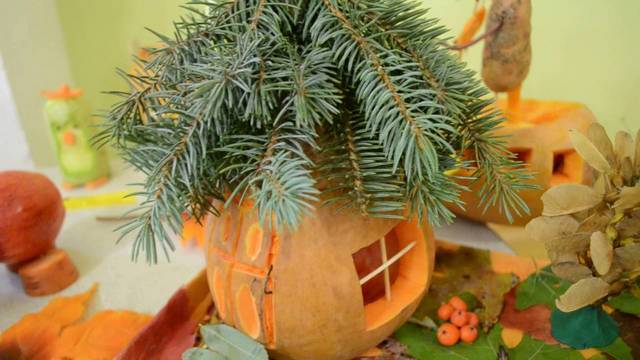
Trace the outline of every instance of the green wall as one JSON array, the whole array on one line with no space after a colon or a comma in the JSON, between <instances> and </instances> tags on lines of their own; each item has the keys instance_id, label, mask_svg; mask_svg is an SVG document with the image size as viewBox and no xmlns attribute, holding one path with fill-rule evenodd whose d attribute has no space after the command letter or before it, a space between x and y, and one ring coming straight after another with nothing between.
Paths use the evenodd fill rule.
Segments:
<instances>
[{"instance_id":1,"label":"green wall","mask_svg":"<svg viewBox=\"0 0 640 360\"><path fill-rule=\"evenodd\" d=\"M114 73L117 67L128 71L131 65L132 57L138 47L154 45L156 37L144 28L149 28L164 34L172 34L172 21L178 18L184 10L178 7L185 2L181 0L57 0L57 6L73 76L76 84L85 90L87 103L96 111L105 109L113 102L113 98L100 92L122 88L125 83Z\"/></svg>"},{"instance_id":2,"label":"green wall","mask_svg":"<svg viewBox=\"0 0 640 360\"><path fill-rule=\"evenodd\" d=\"M124 84L115 74L115 67L129 69L132 55L137 46L152 45L156 38L143 28L148 27L164 33L171 33L171 21L178 18L184 11L178 7L184 0L21 0L12 2L8 12L0 15L2 22L0 29L18 37L13 44L14 51L4 56L12 76L12 87L23 125L37 165L52 164L51 147L43 134L41 110L42 101L37 94L40 89L55 87L63 80L85 89L86 100L94 111L107 108L114 99L99 92L121 88ZM530 74L524 85L523 92L524 97L578 101L587 104L610 132L620 129L634 130L640 127L640 117L632 111L640 93L640 47L636 46L640 27L637 17L640 12L640 0L533 0L533 60ZM425 5L431 8L431 15L441 18L443 24L453 29L452 36L456 35L472 11L474 0L422 0ZM475 69L479 70L482 46L478 45L465 53L464 59ZM28 31L22 30L28 24Z\"/></svg>"},{"instance_id":3,"label":"green wall","mask_svg":"<svg viewBox=\"0 0 640 360\"><path fill-rule=\"evenodd\" d=\"M640 48L637 44L640 33L640 23L637 18L640 13L640 0L532 0L533 9L532 20L532 42L533 54L530 73L522 88L523 97L577 101L587 104L598 120L607 128L611 137L616 130L637 131L640 127L640 115L633 110L640 99ZM457 35L472 12L474 0L423 0L433 16L438 17ZM483 46L479 44L464 54L464 58L474 70L479 71Z\"/></svg>"}]
</instances>

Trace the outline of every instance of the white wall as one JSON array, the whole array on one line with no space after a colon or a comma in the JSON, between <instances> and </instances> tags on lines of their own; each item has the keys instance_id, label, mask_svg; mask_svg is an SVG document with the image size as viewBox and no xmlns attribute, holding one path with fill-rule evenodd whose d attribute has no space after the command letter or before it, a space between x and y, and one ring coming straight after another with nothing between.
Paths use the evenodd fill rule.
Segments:
<instances>
[{"instance_id":1,"label":"white wall","mask_svg":"<svg viewBox=\"0 0 640 360\"><path fill-rule=\"evenodd\" d=\"M25 136L24 132L19 121L4 65L2 54L0 52L0 171L11 169L29 169L33 168L33 164Z\"/></svg>"},{"instance_id":2,"label":"white wall","mask_svg":"<svg viewBox=\"0 0 640 360\"><path fill-rule=\"evenodd\" d=\"M54 150L42 111L44 100L40 94L43 89L55 90L63 83L73 84L55 0L0 0L0 52L4 59L5 74L9 81L11 95L15 102L14 114L16 113L25 135L36 166L51 165L55 164ZM0 120L0 132L7 132L5 125L6 121ZM0 113L0 119L8 116L4 106Z\"/></svg>"}]
</instances>

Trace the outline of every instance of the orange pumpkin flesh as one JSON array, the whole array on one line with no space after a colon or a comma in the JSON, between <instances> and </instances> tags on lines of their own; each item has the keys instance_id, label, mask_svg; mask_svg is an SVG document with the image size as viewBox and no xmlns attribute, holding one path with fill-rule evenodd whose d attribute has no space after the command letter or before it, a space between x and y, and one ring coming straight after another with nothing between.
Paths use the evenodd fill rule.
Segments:
<instances>
[{"instance_id":1,"label":"orange pumpkin flesh","mask_svg":"<svg viewBox=\"0 0 640 360\"><path fill-rule=\"evenodd\" d=\"M208 279L216 306L223 321L238 328L267 346L275 359L350 359L375 346L409 318L418 305L428 287L434 259L434 237L425 222L373 219L322 207L306 218L295 232L277 231L260 226L255 212L250 208L231 205L221 217L209 217L205 233L208 244ZM385 295L384 277L377 276L361 286L360 279L380 266L381 258L376 253L381 238L385 238L388 260L402 249L406 250L390 269L390 301Z\"/></svg>"},{"instance_id":2,"label":"orange pumpkin flesh","mask_svg":"<svg viewBox=\"0 0 640 360\"><path fill-rule=\"evenodd\" d=\"M0 172L0 262L4 262L12 269L17 270L19 264L33 259L43 254L53 247L54 242L62 225L65 213L61 196L55 185L45 176L34 173L18 171Z\"/></svg>"},{"instance_id":3,"label":"orange pumpkin flesh","mask_svg":"<svg viewBox=\"0 0 640 360\"><path fill-rule=\"evenodd\" d=\"M499 135L508 135L507 146L521 160L525 162L534 174L532 182L538 185L540 189L523 191L519 193L531 210L529 215L514 216L514 225L524 225L533 218L541 215L542 207L541 196L549 187L564 183L589 183L591 179L591 172L573 148L568 135L568 129L575 129L584 133L590 124L597 121L588 108L578 103L534 100L527 99L520 102L516 112L508 109L507 100L498 100L497 107L503 111L508 119L518 119L511 121L507 121L499 131ZM492 207L483 212L478 194L482 184L472 184L468 181L460 181L465 185L470 187L471 191L462 193L461 198L466 204L466 211L452 206L452 211L459 215L475 221L508 224L506 217L496 207Z\"/></svg>"}]
</instances>

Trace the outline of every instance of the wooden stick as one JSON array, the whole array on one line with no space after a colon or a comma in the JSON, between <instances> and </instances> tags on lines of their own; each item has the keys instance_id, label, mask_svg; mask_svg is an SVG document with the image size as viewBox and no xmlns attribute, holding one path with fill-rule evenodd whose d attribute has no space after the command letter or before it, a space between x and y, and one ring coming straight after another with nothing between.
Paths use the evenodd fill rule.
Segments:
<instances>
[{"instance_id":1,"label":"wooden stick","mask_svg":"<svg viewBox=\"0 0 640 360\"><path fill-rule=\"evenodd\" d=\"M384 270L384 274L385 296L387 300L387 301L391 301L390 277L389 268L387 266ZM387 256L387 252L385 239L383 236L380 240L381 251L382 257L382 262L383 264L387 263L388 259Z\"/></svg>"},{"instance_id":2,"label":"wooden stick","mask_svg":"<svg viewBox=\"0 0 640 360\"><path fill-rule=\"evenodd\" d=\"M518 88L508 92L507 95L507 116L509 120L516 123L521 121L520 112L521 86L518 86Z\"/></svg>"},{"instance_id":3,"label":"wooden stick","mask_svg":"<svg viewBox=\"0 0 640 360\"><path fill-rule=\"evenodd\" d=\"M361 279L360 280L360 286L372 279L394 263L396 262L404 255L415 246L416 242L414 241L408 245L400 251L385 263L384 263L379 267L372 272Z\"/></svg>"}]
</instances>

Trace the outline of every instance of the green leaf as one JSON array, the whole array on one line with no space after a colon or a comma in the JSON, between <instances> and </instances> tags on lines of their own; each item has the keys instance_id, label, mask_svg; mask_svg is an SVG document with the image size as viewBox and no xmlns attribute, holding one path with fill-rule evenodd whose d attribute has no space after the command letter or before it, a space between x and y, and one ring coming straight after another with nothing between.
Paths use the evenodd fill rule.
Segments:
<instances>
[{"instance_id":1,"label":"green leaf","mask_svg":"<svg viewBox=\"0 0 640 360\"><path fill-rule=\"evenodd\" d=\"M560 342L576 349L597 348L610 346L619 335L618 325L615 320L603 311L600 307L588 306L572 312L563 312L555 308L551 315L552 335Z\"/></svg>"},{"instance_id":2,"label":"green leaf","mask_svg":"<svg viewBox=\"0 0 640 360\"><path fill-rule=\"evenodd\" d=\"M480 304L478 300L475 295L468 291L466 291L459 295L460 298L466 303L468 310L473 310L479 306Z\"/></svg>"},{"instance_id":3,"label":"green leaf","mask_svg":"<svg viewBox=\"0 0 640 360\"><path fill-rule=\"evenodd\" d=\"M221 324L203 326L201 329L201 334L205 342L209 348L221 354L230 359L263 360L268 360L268 356L264 346L237 330L227 325Z\"/></svg>"},{"instance_id":4,"label":"green leaf","mask_svg":"<svg viewBox=\"0 0 640 360\"><path fill-rule=\"evenodd\" d=\"M508 350L508 359L511 360L562 360L583 360L584 358L579 352L573 349L565 348L555 345L549 345L541 341L535 340L530 337L525 335L516 347Z\"/></svg>"},{"instance_id":5,"label":"green leaf","mask_svg":"<svg viewBox=\"0 0 640 360\"><path fill-rule=\"evenodd\" d=\"M619 337L614 340L614 342L609 345L605 347L599 348L599 350L611 356L617 360L633 360L631 348Z\"/></svg>"},{"instance_id":6,"label":"green leaf","mask_svg":"<svg viewBox=\"0 0 640 360\"><path fill-rule=\"evenodd\" d=\"M609 300L608 305L620 311L627 313L636 315L640 315L640 298L634 296L631 292L627 291L623 291L622 293L615 297Z\"/></svg>"},{"instance_id":7,"label":"green leaf","mask_svg":"<svg viewBox=\"0 0 640 360\"><path fill-rule=\"evenodd\" d=\"M537 272L529 276L516 290L516 309L523 310L538 304L543 304L555 309L555 299L561 295L570 287L571 283L558 277L552 272L550 266L541 269Z\"/></svg>"},{"instance_id":8,"label":"green leaf","mask_svg":"<svg viewBox=\"0 0 640 360\"><path fill-rule=\"evenodd\" d=\"M182 360L228 360L230 359L216 352L211 351L207 349L199 348L192 348L184 352L182 356Z\"/></svg>"},{"instance_id":9,"label":"green leaf","mask_svg":"<svg viewBox=\"0 0 640 360\"><path fill-rule=\"evenodd\" d=\"M495 360L498 355L499 349L501 345L501 335L502 327L499 325L494 326L490 333L486 335L481 332L477 340L472 344L460 343L450 347L446 347L438 343L435 332L420 327L412 324L406 324L397 331L394 336L397 340L407 346L409 354L419 360L462 360L466 359L481 360Z\"/></svg>"}]
</instances>

